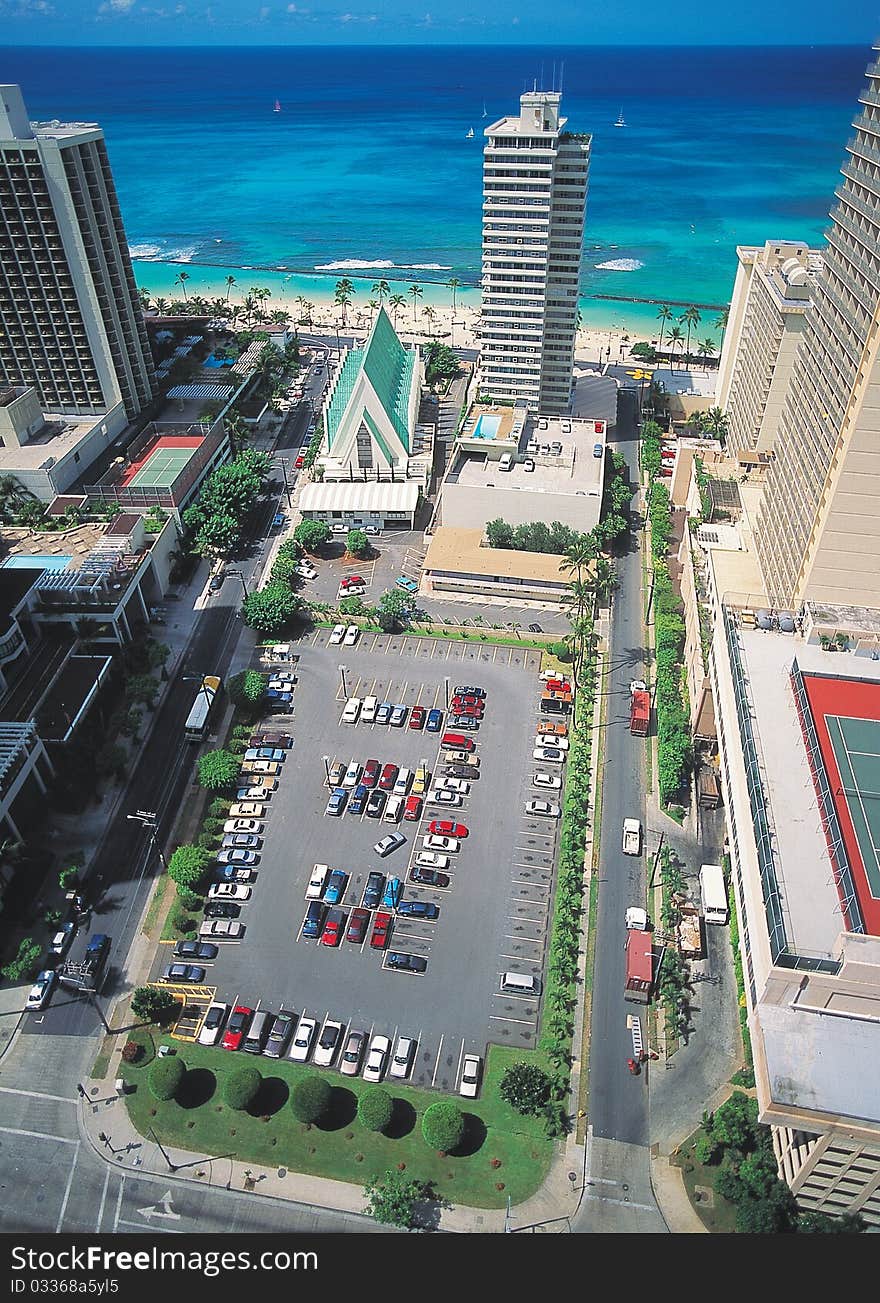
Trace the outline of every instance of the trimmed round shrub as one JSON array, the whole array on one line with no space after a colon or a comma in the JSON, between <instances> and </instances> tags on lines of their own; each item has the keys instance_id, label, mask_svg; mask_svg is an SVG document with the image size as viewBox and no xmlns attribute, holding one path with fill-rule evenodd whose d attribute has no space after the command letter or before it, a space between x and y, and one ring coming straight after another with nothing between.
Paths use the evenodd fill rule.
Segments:
<instances>
[{"instance_id":1,"label":"trimmed round shrub","mask_svg":"<svg viewBox=\"0 0 880 1303\"><path fill-rule=\"evenodd\" d=\"M150 1092L157 1100L166 1101L174 1098L183 1080L186 1070L184 1062L175 1055L156 1059L150 1069L148 1081Z\"/></svg>"},{"instance_id":2,"label":"trimmed round shrub","mask_svg":"<svg viewBox=\"0 0 880 1303\"><path fill-rule=\"evenodd\" d=\"M256 1067L248 1065L240 1068L233 1072L225 1081L222 1094L223 1100L230 1108L241 1111L247 1109L255 1098L262 1084L262 1075Z\"/></svg>"},{"instance_id":3,"label":"trimmed round shrub","mask_svg":"<svg viewBox=\"0 0 880 1303\"><path fill-rule=\"evenodd\" d=\"M460 1108L451 1100L441 1100L427 1107L422 1119L422 1136L428 1146L433 1149L445 1153L453 1152L460 1145L465 1129L465 1118Z\"/></svg>"},{"instance_id":4,"label":"trimmed round shrub","mask_svg":"<svg viewBox=\"0 0 880 1303\"><path fill-rule=\"evenodd\" d=\"M291 1095L291 1107L294 1114L302 1123L315 1123L328 1111L333 1089L325 1078L316 1075L303 1078L295 1087Z\"/></svg>"},{"instance_id":5,"label":"trimmed round shrub","mask_svg":"<svg viewBox=\"0 0 880 1303\"><path fill-rule=\"evenodd\" d=\"M374 1132L384 1132L391 1120L394 1106L392 1097L387 1091L380 1087L374 1087L364 1091L360 1096L357 1109L358 1120L367 1129Z\"/></svg>"}]
</instances>

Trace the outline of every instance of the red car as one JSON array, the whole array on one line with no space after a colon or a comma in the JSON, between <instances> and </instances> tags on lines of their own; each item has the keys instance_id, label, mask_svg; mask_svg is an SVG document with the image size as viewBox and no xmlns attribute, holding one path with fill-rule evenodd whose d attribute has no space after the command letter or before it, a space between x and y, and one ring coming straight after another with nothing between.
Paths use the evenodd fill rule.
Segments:
<instances>
[{"instance_id":1,"label":"red car","mask_svg":"<svg viewBox=\"0 0 880 1303\"><path fill-rule=\"evenodd\" d=\"M419 706L414 706L410 713L409 728L415 730L421 730L424 726L426 715L426 708Z\"/></svg>"},{"instance_id":2,"label":"red car","mask_svg":"<svg viewBox=\"0 0 880 1303\"><path fill-rule=\"evenodd\" d=\"M362 576L352 575L342 579L339 585L340 589L347 589L353 587L365 587L365 581Z\"/></svg>"},{"instance_id":3,"label":"red car","mask_svg":"<svg viewBox=\"0 0 880 1303\"><path fill-rule=\"evenodd\" d=\"M422 800L421 796L415 795L411 795L407 798L404 810L403 819L409 821L416 821L420 818L422 807Z\"/></svg>"},{"instance_id":4,"label":"red car","mask_svg":"<svg viewBox=\"0 0 880 1303\"><path fill-rule=\"evenodd\" d=\"M454 706L453 710L459 717L472 718L478 720L482 720L483 716L483 711L482 704Z\"/></svg>"},{"instance_id":5,"label":"red car","mask_svg":"<svg viewBox=\"0 0 880 1303\"><path fill-rule=\"evenodd\" d=\"M473 696L463 696L455 695L452 700L452 708L457 712L469 707L477 708L482 712L485 707L485 702L482 700Z\"/></svg>"},{"instance_id":6,"label":"red car","mask_svg":"<svg viewBox=\"0 0 880 1303\"><path fill-rule=\"evenodd\" d=\"M368 759L365 764L361 778L361 784L369 789L375 788L377 782L380 774L381 768L380 762L375 759Z\"/></svg>"},{"instance_id":7,"label":"red car","mask_svg":"<svg viewBox=\"0 0 880 1303\"><path fill-rule=\"evenodd\" d=\"M238 1050L254 1016L254 1010L249 1006L235 1006L227 1024L221 1043L223 1048L230 1050Z\"/></svg>"},{"instance_id":8,"label":"red car","mask_svg":"<svg viewBox=\"0 0 880 1303\"><path fill-rule=\"evenodd\" d=\"M346 941L352 943L359 944L363 942L369 924L370 914L366 908L355 908L352 912L346 935Z\"/></svg>"},{"instance_id":9,"label":"red car","mask_svg":"<svg viewBox=\"0 0 880 1303\"><path fill-rule=\"evenodd\" d=\"M320 945L335 947L340 944L347 919L346 911L339 909L329 909L320 940Z\"/></svg>"},{"instance_id":10,"label":"red car","mask_svg":"<svg viewBox=\"0 0 880 1303\"><path fill-rule=\"evenodd\" d=\"M464 825L450 820L436 819L431 821L428 827L428 833L438 835L452 837L460 839L468 838L468 828Z\"/></svg>"},{"instance_id":11,"label":"red car","mask_svg":"<svg viewBox=\"0 0 880 1303\"><path fill-rule=\"evenodd\" d=\"M473 740L460 733L448 732L443 734L441 741L441 745L445 748L467 751L472 751L476 748Z\"/></svg>"},{"instance_id":12,"label":"red car","mask_svg":"<svg viewBox=\"0 0 880 1303\"><path fill-rule=\"evenodd\" d=\"M305 453L301 451L297 456L294 463L294 469L299 470L304 467L304 463Z\"/></svg>"},{"instance_id":13,"label":"red car","mask_svg":"<svg viewBox=\"0 0 880 1303\"><path fill-rule=\"evenodd\" d=\"M390 938L390 929L392 921L392 914L385 911L378 911L375 916L373 929L370 940L370 947L376 949L384 949L387 945Z\"/></svg>"},{"instance_id":14,"label":"red car","mask_svg":"<svg viewBox=\"0 0 880 1303\"><path fill-rule=\"evenodd\" d=\"M566 679L550 679L545 684L544 691L549 692L554 691L571 692L571 685Z\"/></svg>"},{"instance_id":15,"label":"red car","mask_svg":"<svg viewBox=\"0 0 880 1303\"><path fill-rule=\"evenodd\" d=\"M387 791L391 791L397 779L399 770L395 764L387 763L382 770L378 785L380 790Z\"/></svg>"}]
</instances>

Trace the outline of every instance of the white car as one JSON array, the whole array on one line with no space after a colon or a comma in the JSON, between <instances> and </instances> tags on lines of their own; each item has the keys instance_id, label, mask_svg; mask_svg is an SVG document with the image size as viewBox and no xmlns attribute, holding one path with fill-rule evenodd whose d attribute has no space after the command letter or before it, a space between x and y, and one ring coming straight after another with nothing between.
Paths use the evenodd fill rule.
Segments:
<instances>
[{"instance_id":1,"label":"white car","mask_svg":"<svg viewBox=\"0 0 880 1303\"><path fill-rule=\"evenodd\" d=\"M560 818L561 810L558 804L540 800L529 800L525 806L525 813L528 815L533 815L556 819Z\"/></svg>"},{"instance_id":2,"label":"white car","mask_svg":"<svg viewBox=\"0 0 880 1303\"><path fill-rule=\"evenodd\" d=\"M642 680L634 680L630 682L629 688L631 696L638 691L644 692L648 690L646 682Z\"/></svg>"},{"instance_id":3,"label":"white car","mask_svg":"<svg viewBox=\"0 0 880 1303\"><path fill-rule=\"evenodd\" d=\"M374 696L368 696L363 699L361 714L361 721L365 723L375 723L378 706L378 698Z\"/></svg>"},{"instance_id":4,"label":"white car","mask_svg":"<svg viewBox=\"0 0 880 1303\"><path fill-rule=\"evenodd\" d=\"M321 899L330 871L330 866L325 864L315 864L306 889L305 898L309 900Z\"/></svg>"},{"instance_id":5,"label":"white car","mask_svg":"<svg viewBox=\"0 0 880 1303\"><path fill-rule=\"evenodd\" d=\"M476 1097L479 1087L482 1065L482 1057L475 1055L465 1055L462 1062L461 1073L459 1083L459 1095L469 1098Z\"/></svg>"},{"instance_id":6,"label":"white car","mask_svg":"<svg viewBox=\"0 0 880 1303\"><path fill-rule=\"evenodd\" d=\"M290 692L294 689L295 680L291 677L276 674L270 677L267 686L271 689L283 692Z\"/></svg>"},{"instance_id":7,"label":"white car","mask_svg":"<svg viewBox=\"0 0 880 1303\"><path fill-rule=\"evenodd\" d=\"M198 1043L205 1045L215 1045L221 1036L229 1011L229 1007L226 1003L217 1002L210 1004L197 1037Z\"/></svg>"},{"instance_id":8,"label":"white car","mask_svg":"<svg viewBox=\"0 0 880 1303\"><path fill-rule=\"evenodd\" d=\"M317 1019L302 1016L300 1020L288 1056L291 1060L304 1062L308 1059L312 1044L317 1028Z\"/></svg>"},{"instance_id":9,"label":"white car","mask_svg":"<svg viewBox=\"0 0 880 1303\"><path fill-rule=\"evenodd\" d=\"M562 780L560 776L549 773L545 771L538 771L533 776L533 785L550 790L560 790L562 785Z\"/></svg>"},{"instance_id":10,"label":"white car","mask_svg":"<svg viewBox=\"0 0 880 1303\"><path fill-rule=\"evenodd\" d=\"M362 766L356 760L352 759L347 768L341 785L346 788L355 788L360 780L362 770Z\"/></svg>"},{"instance_id":11,"label":"white car","mask_svg":"<svg viewBox=\"0 0 880 1303\"><path fill-rule=\"evenodd\" d=\"M240 849L224 849L216 857L218 864L224 864L246 866L255 866L259 860L258 854L254 850Z\"/></svg>"},{"instance_id":12,"label":"white car","mask_svg":"<svg viewBox=\"0 0 880 1303\"><path fill-rule=\"evenodd\" d=\"M547 763L557 763L562 764L565 759L565 754L559 749L539 746L534 748L533 753L533 759Z\"/></svg>"},{"instance_id":13,"label":"white car","mask_svg":"<svg viewBox=\"0 0 880 1303\"><path fill-rule=\"evenodd\" d=\"M622 849L624 854L639 856L641 850L642 828L640 821L634 818L628 818L623 821Z\"/></svg>"},{"instance_id":14,"label":"white car","mask_svg":"<svg viewBox=\"0 0 880 1303\"><path fill-rule=\"evenodd\" d=\"M374 845L373 850L375 854L382 858L387 856L400 847L406 844L406 837L399 833L389 833Z\"/></svg>"},{"instance_id":15,"label":"white car","mask_svg":"<svg viewBox=\"0 0 880 1303\"><path fill-rule=\"evenodd\" d=\"M277 777L281 772L281 765L276 762L262 759L260 760L245 760L242 764L241 769L241 773L245 775L267 775L273 777Z\"/></svg>"},{"instance_id":16,"label":"white car","mask_svg":"<svg viewBox=\"0 0 880 1303\"><path fill-rule=\"evenodd\" d=\"M52 969L46 969L39 973L27 996L25 1008L32 1011L43 1009L50 999L58 974Z\"/></svg>"},{"instance_id":17,"label":"white car","mask_svg":"<svg viewBox=\"0 0 880 1303\"><path fill-rule=\"evenodd\" d=\"M439 851L453 853L459 852L460 847L460 843L458 839L434 834L429 834L423 837L422 844L425 850L432 851Z\"/></svg>"},{"instance_id":18,"label":"white car","mask_svg":"<svg viewBox=\"0 0 880 1303\"><path fill-rule=\"evenodd\" d=\"M268 799L271 791L278 785L274 781L271 788L261 785L242 786L236 790L236 802L231 808L230 813L234 813L238 809L242 809L254 802Z\"/></svg>"},{"instance_id":19,"label":"white car","mask_svg":"<svg viewBox=\"0 0 880 1303\"><path fill-rule=\"evenodd\" d=\"M469 795L470 791L470 783L465 779L453 777L447 777L436 780L436 788L438 791L443 790L452 792L456 792L463 796Z\"/></svg>"},{"instance_id":20,"label":"white car","mask_svg":"<svg viewBox=\"0 0 880 1303\"><path fill-rule=\"evenodd\" d=\"M247 801L232 804L229 811L229 815L235 819L243 818L248 819L265 817L266 809L264 805L256 802Z\"/></svg>"},{"instance_id":21,"label":"white car","mask_svg":"<svg viewBox=\"0 0 880 1303\"><path fill-rule=\"evenodd\" d=\"M252 834L260 834L263 830L263 825L260 821L250 818L232 818L225 821L223 827L224 834L233 834L237 833Z\"/></svg>"},{"instance_id":22,"label":"white car","mask_svg":"<svg viewBox=\"0 0 880 1303\"><path fill-rule=\"evenodd\" d=\"M568 751L569 747L569 741L568 737L563 737L552 734L542 734L535 737L534 747L547 746L563 751Z\"/></svg>"},{"instance_id":23,"label":"white car","mask_svg":"<svg viewBox=\"0 0 880 1303\"><path fill-rule=\"evenodd\" d=\"M454 807L462 807L462 797L459 793L443 789L435 789L429 796L429 803Z\"/></svg>"},{"instance_id":24,"label":"white car","mask_svg":"<svg viewBox=\"0 0 880 1303\"><path fill-rule=\"evenodd\" d=\"M647 912L643 908L637 907L628 907L625 913L625 926L627 930L648 931L649 921Z\"/></svg>"},{"instance_id":25,"label":"white car","mask_svg":"<svg viewBox=\"0 0 880 1303\"><path fill-rule=\"evenodd\" d=\"M450 863L449 856L441 853L428 851L423 851L418 853L415 859L415 863L418 867L422 867L440 870L448 870Z\"/></svg>"},{"instance_id":26,"label":"white car","mask_svg":"<svg viewBox=\"0 0 880 1303\"><path fill-rule=\"evenodd\" d=\"M335 762L329 767L328 782L331 787L337 787L341 785L345 772L345 766L343 762Z\"/></svg>"},{"instance_id":27,"label":"white car","mask_svg":"<svg viewBox=\"0 0 880 1303\"><path fill-rule=\"evenodd\" d=\"M351 585L344 588L340 587L336 598L341 599L348 597L359 597L364 595L366 591L365 587L361 585Z\"/></svg>"},{"instance_id":28,"label":"white car","mask_svg":"<svg viewBox=\"0 0 880 1303\"><path fill-rule=\"evenodd\" d=\"M300 561L296 566L296 573L306 580L313 580L318 577L317 572L310 564L304 561Z\"/></svg>"},{"instance_id":29,"label":"white car","mask_svg":"<svg viewBox=\"0 0 880 1303\"><path fill-rule=\"evenodd\" d=\"M357 626L351 625L347 627L343 641L343 646L354 646L358 639L360 630Z\"/></svg>"},{"instance_id":30,"label":"white car","mask_svg":"<svg viewBox=\"0 0 880 1303\"><path fill-rule=\"evenodd\" d=\"M399 1036L389 1068L389 1076L404 1079L409 1075L416 1046L416 1042L411 1038Z\"/></svg>"},{"instance_id":31,"label":"white car","mask_svg":"<svg viewBox=\"0 0 880 1303\"><path fill-rule=\"evenodd\" d=\"M208 892L208 900L247 901L251 894L251 888L247 885L223 882L212 884Z\"/></svg>"},{"instance_id":32,"label":"white car","mask_svg":"<svg viewBox=\"0 0 880 1303\"><path fill-rule=\"evenodd\" d=\"M338 624L334 626L329 637L329 645L342 645L345 634L345 626L342 624Z\"/></svg>"},{"instance_id":33,"label":"white car","mask_svg":"<svg viewBox=\"0 0 880 1303\"><path fill-rule=\"evenodd\" d=\"M223 836L221 844L222 849L250 849L255 850L259 849L262 839L254 834L250 833L237 832L235 833L228 833Z\"/></svg>"},{"instance_id":34,"label":"white car","mask_svg":"<svg viewBox=\"0 0 880 1303\"><path fill-rule=\"evenodd\" d=\"M356 724L357 722L361 707L361 699L357 697L352 697L347 702L342 717L342 722L349 724Z\"/></svg>"},{"instance_id":35,"label":"white car","mask_svg":"<svg viewBox=\"0 0 880 1303\"><path fill-rule=\"evenodd\" d=\"M390 1039L386 1036L377 1034L372 1037L362 1075L365 1081L378 1082L382 1080L388 1055L391 1048Z\"/></svg>"},{"instance_id":36,"label":"white car","mask_svg":"<svg viewBox=\"0 0 880 1303\"><path fill-rule=\"evenodd\" d=\"M320 1033L313 1057L314 1064L318 1066L330 1067L343 1040L344 1030L343 1024L334 1020L326 1019Z\"/></svg>"}]
</instances>

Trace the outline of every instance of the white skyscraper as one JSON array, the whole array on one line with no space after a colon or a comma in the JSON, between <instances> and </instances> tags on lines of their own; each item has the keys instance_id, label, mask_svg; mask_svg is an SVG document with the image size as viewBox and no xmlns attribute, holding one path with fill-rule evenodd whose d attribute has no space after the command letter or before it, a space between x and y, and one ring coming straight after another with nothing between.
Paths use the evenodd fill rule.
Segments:
<instances>
[{"instance_id":1,"label":"white skyscraper","mask_svg":"<svg viewBox=\"0 0 880 1303\"><path fill-rule=\"evenodd\" d=\"M35 387L43 410L58 413L91 414L109 410L121 401L130 420L151 400L155 387L155 374L103 133L96 124L30 124L19 87L0 84L0 385Z\"/></svg>"},{"instance_id":2,"label":"white skyscraper","mask_svg":"<svg viewBox=\"0 0 880 1303\"><path fill-rule=\"evenodd\" d=\"M485 130L482 262L481 366L480 392L493 398L526 401L531 410L549 414L566 412L570 399L591 136L566 132L566 118L560 116L560 92L535 91L521 95L519 116L502 118Z\"/></svg>"}]
</instances>

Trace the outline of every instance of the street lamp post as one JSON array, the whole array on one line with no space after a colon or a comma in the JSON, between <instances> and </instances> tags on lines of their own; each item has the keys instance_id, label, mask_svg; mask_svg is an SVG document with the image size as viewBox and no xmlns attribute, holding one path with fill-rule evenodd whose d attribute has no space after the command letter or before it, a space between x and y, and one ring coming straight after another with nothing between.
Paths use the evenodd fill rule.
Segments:
<instances>
[{"instance_id":1,"label":"street lamp post","mask_svg":"<svg viewBox=\"0 0 880 1303\"><path fill-rule=\"evenodd\" d=\"M228 569L225 573L229 576L238 577L241 584L244 600L249 596L245 581L245 577L240 569Z\"/></svg>"},{"instance_id":2,"label":"street lamp post","mask_svg":"<svg viewBox=\"0 0 880 1303\"><path fill-rule=\"evenodd\" d=\"M325 769L326 781L326 785L330 788L330 777L329 758L326 754L322 758L324 765Z\"/></svg>"},{"instance_id":3,"label":"street lamp post","mask_svg":"<svg viewBox=\"0 0 880 1303\"><path fill-rule=\"evenodd\" d=\"M450 681L448 675L444 679L446 709L449 710L450 696Z\"/></svg>"},{"instance_id":4,"label":"street lamp post","mask_svg":"<svg viewBox=\"0 0 880 1303\"><path fill-rule=\"evenodd\" d=\"M340 664L338 668L340 673L343 694L347 699L348 695L345 674L345 666Z\"/></svg>"},{"instance_id":5,"label":"street lamp post","mask_svg":"<svg viewBox=\"0 0 880 1303\"><path fill-rule=\"evenodd\" d=\"M164 871L167 872L168 866L164 855L156 837L158 825L157 820L157 812L139 810L134 813L126 815L126 819L138 822L149 831L149 839L150 849L157 852Z\"/></svg>"},{"instance_id":6,"label":"street lamp post","mask_svg":"<svg viewBox=\"0 0 880 1303\"><path fill-rule=\"evenodd\" d=\"M159 1149L168 1166L170 1172L174 1173L178 1170L178 1166L172 1162L153 1128L149 1126L149 1133Z\"/></svg>"},{"instance_id":7,"label":"street lamp post","mask_svg":"<svg viewBox=\"0 0 880 1303\"><path fill-rule=\"evenodd\" d=\"M283 458L279 458L278 462L281 468L284 487L288 508L292 505L289 485L286 474L286 460Z\"/></svg>"}]
</instances>

